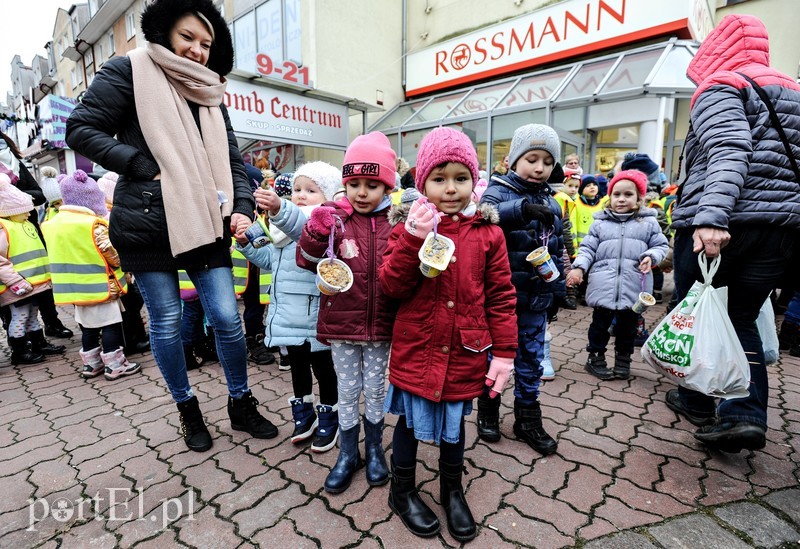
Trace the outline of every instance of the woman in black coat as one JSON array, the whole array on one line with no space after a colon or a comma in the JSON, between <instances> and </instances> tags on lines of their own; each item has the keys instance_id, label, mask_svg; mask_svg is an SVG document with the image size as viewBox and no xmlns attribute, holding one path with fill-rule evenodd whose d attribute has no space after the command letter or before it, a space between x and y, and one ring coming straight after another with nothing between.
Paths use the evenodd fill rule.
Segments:
<instances>
[{"instance_id":1,"label":"woman in black coat","mask_svg":"<svg viewBox=\"0 0 800 549\"><path fill-rule=\"evenodd\" d=\"M228 410L233 430L243 430L258 438L273 438L278 430L257 411L257 402L247 386L246 347L233 287L230 250L232 233L241 232L253 219L255 204L228 115L222 101L226 75L233 67L233 47L228 27L211 0L155 0L142 13L141 27L148 44L129 53L127 57L115 57L107 61L67 121L67 142L70 147L108 169L119 173L110 220L110 238L119 254L122 269L133 274L149 312L152 352L180 411L183 437L190 450L205 451L213 445L188 379L180 335L181 313L177 270L185 270L196 287L217 338L217 348L229 390Z\"/></svg>"}]
</instances>

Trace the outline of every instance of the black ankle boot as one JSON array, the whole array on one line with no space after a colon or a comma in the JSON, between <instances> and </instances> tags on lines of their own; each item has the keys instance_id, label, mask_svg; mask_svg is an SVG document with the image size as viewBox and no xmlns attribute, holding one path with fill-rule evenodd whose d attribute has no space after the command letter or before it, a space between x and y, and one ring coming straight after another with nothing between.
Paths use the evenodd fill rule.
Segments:
<instances>
[{"instance_id":1,"label":"black ankle boot","mask_svg":"<svg viewBox=\"0 0 800 549\"><path fill-rule=\"evenodd\" d=\"M60 320L56 320L56 322L45 326L45 335L49 337L62 338L70 338L74 335L73 331L67 328L63 324Z\"/></svg>"},{"instance_id":2,"label":"black ankle boot","mask_svg":"<svg viewBox=\"0 0 800 549\"><path fill-rule=\"evenodd\" d=\"M516 400L514 405L515 421L513 429L516 436L525 442L535 450L543 455L547 455L555 453L557 449L557 443L544 429L542 425L542 416L539 402L535 401L530 405L523 404Z\"/></svg>"},{"instance_id":3,"label":"black ankle boot","mask_svg":"<svg viewBox=\"0 0 800 549\"><path fill-rule=\"evenodd\" d=\"M11 357L11 361L12 365L23 364L36 364L44 361L45 357L40 353L31 351L30 344L27 335L19 338L8 337L9 346L12 350Z\"/></svg>"},{"instance_id":4,"label":"black ankle boot","mask_svg":"<svg viewBox=\"0 0 800 549\"><path fill-rule=\"evenodd\" d=\"M364 420L365 432L365 451L366 471L367 481L370 486L381 486L386 484L389 480L388 468L386 463L383 445L383 434L384 420L374 424L365 418Z\"/></svg>"},{"instance_id":5,"label":"black ankle boot","mask_svg":"<svg viewBox=\"0 0 800 549\"><path fill-rule=\"evenodd\" d=\"M184 344L183 347L184 355L186 366L187 372L198 368L201 366L201 360L195 355L193 346Z\"/></svg>"},{"instance_id":6,"label":"black ankle boot","mask_svg":"<svg viewBox=\"0 0 800 549\"><path fill-rule=\"evenodd\" d=\"M350 486L353 477L356 471L364 467L364 463L361 457L358 446L360 430L360 424L343 431L340 426L339 437L340 452L335 465L327 476L324 483L324 488L328 493L337 494L343 492Z\"/></svg>"},{"instance_id":7,"label":"black ankle boot","mask_svg":"<svg viewBox=\"0 0 800 549\"><path fill-rule=\"evenodd\" d=\"M234 398L229 395L227 408L232 428L235 430L248 432L252 437L260 439L269 439L278 436L278 429L269 421L260 414L257 408L258 402L251 392L249 391L239 398Z\"/></svg>"},{"instance_id":8,"label":"black ankle boot","mask_svg":"<svg viewBox=\"0 0 800 549\"><path fill-rule=\"evenodd\" d=\"M212 440L209 432L205 424L196 395L188 400L177 404L177 407L180 414L181 432L187 446L190 450L198 452L204 452L211 448L212 444Z\"/></svg>"},{"instance_id":9,"label":"black ankle boot","mask_svg":"<svg viewBox=\"0 0 800 549\"><path fill-rule=\"evenodd\" d=\"M478 397L477 428L479 438L487 442L494 443L499 441L501 437L499 425L499 418L500 396L491 399L488 395L482 395Z\"/></svg>"},{"instance_id":10,"label":"black ankle boot","mask_svg":"<svg viewBox=\"0 0 800 549\"><path fill-rule=\"evenodd\" d=\"M45 335L41 329L36 331L28 332L27 335L31 343L31 348L34 353L38 353L44 355L53 355L62 354L66 351L66 347L62 345L53 345L45 339Z\"/></svg>"},{"instance_id":11,"label":"black ankle boot","mask_svg":"<svg viewBox=\"0 0 800 549\"><path fill-rule=\"evenodd\" d=\"M612 373L615 378L625 380L630 377L631 354L627 354L615 353L615 360Z\"/></svg>"},{"instance_id":12,"label":"black ankle boot","mask_svg":"<svg viewBox=\"0 0 800 549\"><path fill-rule=\"evenodd\" d=\"M476 523L466 501L462 483L463 468L463 461L456 464L448 464L440 460L439 464L440 470L440 496L442 504L446 512L448 530L453 538L462 542L471 541L476 535Z\"/></svg>"},{"instance_id":13,"label":"black ankle boot","mask_svg":"<svg viewBox=\"0 0 800 549\"><path fill-rule=\"evenodd\" d=\"M800 336L800 325L787 321L785 318L781 325L778 336L779 342L779 350L787 350L794 346L796 346L798 341L798 336Z\"/></svg>"},{"instance_id":14,"label":"black ankle boot","mask_svg":"<svg viewBox=\"0 0 800 549\"><path fill-rule=\"evenodd\" d=\"M602 380L606 380L613 379L614 375L608 367L604 353L594 352L589 352L588 358L585 364L585 370L592 375Z\"/></svg>"},{"instance_id":15,"label":"black ankle boot","mask_svg":"<svg viewBox=\"0 0 800 549\"><path fill-rule=\"evenodd\" d=\"M440 522L430 507L421 500L416 489L415 467L400 467L396 465L392 458L391 463L392 474L391 479L391 486L388 501L390 507L398 516L409 531L420 537L429 537L437 535L440 530Z\"/></svg>"}]
</instances>

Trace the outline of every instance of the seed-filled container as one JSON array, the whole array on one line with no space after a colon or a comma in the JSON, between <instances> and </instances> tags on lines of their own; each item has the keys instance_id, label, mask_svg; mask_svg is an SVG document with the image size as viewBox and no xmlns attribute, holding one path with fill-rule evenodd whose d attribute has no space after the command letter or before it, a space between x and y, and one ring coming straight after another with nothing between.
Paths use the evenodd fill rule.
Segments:
<instances>
[{"instance_id":1,"label":"seed-filled container","mask_svg":"<svg viewBox=\"0 0 800 549\"><path fill-rule=\"evenodd\" d=\"M316 282L317 286L322 293L326 295L334 295L349 290L353 282L353 275L352 271L348 265L339 259L325 258L320 261L317 266Z\"/></svg>"},{"instance_id":2,"label":"seed-filled container","mask_svg":"<svg viewBox=\"0 0 800 549\"><path fill-rule=\"evenodd\" d=\"M418 255L421 262L420 269L424 276L430 278L434 278L447 268L454 253L455 249L455 245L454 241L447 237L429 232L420 250Z\"/></svg>"}]
</instances>

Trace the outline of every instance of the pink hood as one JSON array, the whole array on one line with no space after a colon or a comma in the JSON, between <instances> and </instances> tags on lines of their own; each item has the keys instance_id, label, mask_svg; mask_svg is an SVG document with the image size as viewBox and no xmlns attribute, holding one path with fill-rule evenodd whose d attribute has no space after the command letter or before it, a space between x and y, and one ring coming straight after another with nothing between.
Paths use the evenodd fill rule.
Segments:
<instances>
[{"instance_id":1,"label":"pink hood","mask_svg":"<svg viewBox=\"0 0 800 549\"><path fill-rule=\"evenodd\" d=\"M748 15L728 15L722 19L715 29L706 37L687 70L687 77L699 86L694 96L692 102L713 83L728 80L718 73L725 72L747 72L749 76L754 77L769 67L769 45L766 27L758 18ZM748 66L752 70L745 70Z\"/></svg>"}]
</instances>

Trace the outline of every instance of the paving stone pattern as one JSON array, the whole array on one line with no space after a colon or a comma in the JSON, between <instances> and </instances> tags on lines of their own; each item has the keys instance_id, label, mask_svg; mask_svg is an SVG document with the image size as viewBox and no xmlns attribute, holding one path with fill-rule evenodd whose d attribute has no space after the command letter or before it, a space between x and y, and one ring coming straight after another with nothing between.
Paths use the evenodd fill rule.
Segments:
<instances>
[{"instance_id":1,"label":"paving stone pattern","mask_svg":"<svg viewBox=\"0 0 800 549\"><path fill-rule=\"evenodd\" d=\"M274 366L250 366L250 383L266 414L280 429L279 438L263 441L231 430L227 415L225 378L218 364L207 365L189 375L214 439L213 449L202 454L188 451L178 433L178 414L151 354L133 356L144 365L141 375L110 382L101 377L87 381L79 378L79 337L74 337L65 356L32 366L11 366L5 346L0 357L0 547L174 547L438 547L459 545L446 531L426 541L411 535L387 507L388 486L369 488L361 471L347 491L334 497L322 489L325 476L336 461L337 451L319 454L291 444L290 375ZM559 453L543 458L513 438L513 391L503 394L502 441L491 445L477 440L474 413L468 420L466 432L466 494L480 527L473 547L556 547L583 546L594 548L800 547L800 360L786 355L770 368L769 439L764 451L729 454L707 451L692 438L693 426L666 408L663 396L672 386L636 358L630 380L599 382L583 370L590 309L581 306L577 311L562 311L553 326L552 356L557 369L556 379L543 385L541 401L547 430L559 439ZM423 443L419 448L418 481L423 496L444 523L438 487L437 448ZM651 327L666 310L661 304L646 313ZM394 418L388 415L384 443L389 451ZM60 315L75 329L70 311Z\"/></svg>"}]
</instances>

